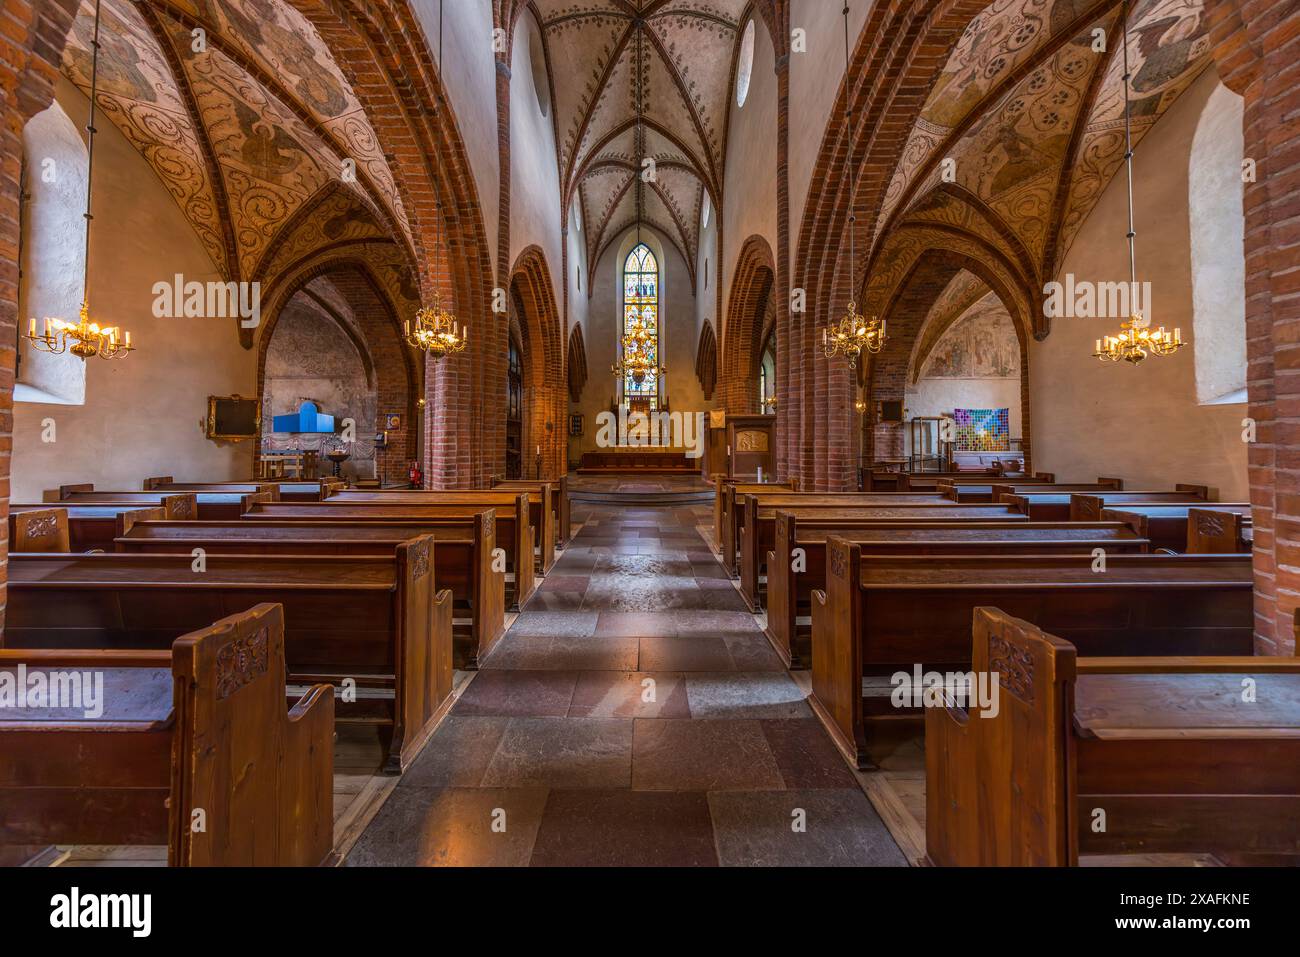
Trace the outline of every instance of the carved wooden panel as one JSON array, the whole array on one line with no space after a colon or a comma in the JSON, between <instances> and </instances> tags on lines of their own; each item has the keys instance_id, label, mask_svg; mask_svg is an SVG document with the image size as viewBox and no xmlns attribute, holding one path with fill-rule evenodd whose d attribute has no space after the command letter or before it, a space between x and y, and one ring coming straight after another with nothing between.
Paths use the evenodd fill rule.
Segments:
<instances>
[{"instance_id":1,"label":"carved wooden panel","mask_svg":"<svg viewBox=\"0 0 1300 957\"><path fill-rule=\"evenodd\" d=\"M748 430L736 433L735 447L734 451L739 453L752 452L767 452L769 448L769 435L766 431L752 430Z\"/></svg>"},{"instance_id":2,"label":"carved wooden panel","mask_svg":"<svg viewBox=\"0 0 1300 957\"><path fill-rule=\"evenodd\" d=\"M998 635L992 633L989 637L989 669L999 676L999 684L1017 698L1028 704L1032 704L1034 700L1034 661L1028 651L1017 646Z\"/></svg>"},{"instance_id":3,"label":"carved wooden panel","mask_svg":"<svg viewBox=\"0 0 1300 957\"><path fill-rule=\"evenodd\" d=\"M235 638L217 652L217 700L224 700L268 671L268 629L262 628L251 636Z\"/></svg>"}]
</instances>

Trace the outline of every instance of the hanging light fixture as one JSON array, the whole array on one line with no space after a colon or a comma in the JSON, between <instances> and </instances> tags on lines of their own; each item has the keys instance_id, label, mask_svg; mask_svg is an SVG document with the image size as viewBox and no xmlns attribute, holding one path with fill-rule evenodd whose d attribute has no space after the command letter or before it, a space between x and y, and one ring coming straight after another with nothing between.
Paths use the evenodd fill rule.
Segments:
<instances>
[{"instance_id":1,"label":"hanging light fixture","mask_svg":"<svg viewBox=\"0 0 1300 957\"><path fill-rule=\"evenodd\" d=\"M667 368L649 359L649 352L654 336L648 329L643 318L639 316L625 328L619 357L611 367L611 374L621 382L629 378L638 385L651 378L666 374ZM636 136L635 149L638 159L638 169L643 169L644 149L642 74L642 24L636 23L635 74ZM641 244L641 228L644 211L644 181L637 172L637 181L637 246ZM648 288L638 281L634 293L639 299L646 295Z\"/></svg>"},{"instance_id":2,"label":"hanging light fixture","mask_svg":"<svg viewBox=\"0 0 1300 957\"><path fill-rule=\"evenodd\" d=\"M1133 152L1131 132L1130 69L1128 50L1128 28L1129 6L1128 0L1124 0L1122 7L1125 125L1128 220L1127 240L1129 249L1130 271L1129 302L1131 309L1128 321L1121 323L1121 332L1096 340L1093 357L1105 362L1124 362L1137 365L1150 355L1167 357L1182 347L1181 330L1176 327L1171 335L1162 327L1152 330L1149 321L1136 307L1138 290L1135 254L1135 225L1133 179Z\"/></svg>"},{"instance_id":3,"label":"hanging light fixture","mask_svg":"<svg viewBox=\"0 0 1300 957\"><path fill-rule=\"evenodd\" d=\"M130 332L123 332L118 326L103 326L90 318L88 299L92 205L93 163L97 108L97 74L100 46L100 0L96 0L93 38L91 42L92 56L89 116L86 128L88 155L85 224L85 258L83 280L83 298L78 322L74 323L57 318L45 317L43 327L39 332L36 318L31 318L26 338L37 351L53 354L70 353L84 360L93 357L108 359L123 358L134 350Z\"/></svg>"},{"instance_id":4,"label":"hanging light fixture","mask_svg":"<svg viewBox=\"0 0 1300 957\"><path fill-rule=\"evenodd\" d=\"M423 351L435 360L465 351L468 343L468 328L460 324L455 315L442 305L440 294L435 287L428 303L416 312L413 323L410 319L404 322L405 339L408 344ZM442 259L444 248L442 225L442 197L440 191L437 196L437 214L435 242L437 260L435 276L442 275ZM442 3L440 3L438 34L438 70L443 66L443 32ZM443 184L439 152L435 150L436 187L441 190ZM436 114L440 121L442 115L440 107Z\"/></svg>"},{"instance_id":5,"label":"hanging light fixture","mask_svg":"<svg viewBox=\"0 0 1300 957\"><path fill-rule=\"evenodd\" d=\"M849 214L848 218L850 250L849 260L850 296L844 315L836 322L823 329L822 342L824 355L829 359L842 354L848 359L850 369L855 369L858 357L863 352L878 354L883 348L886 338L886 323L874 317L869 319L858 314L856 299L856 252L855 247L856 217L853 207L856 194L856 169L854 165L852 111L849 75L850 71L849 48L849 9L847 2L843 9L845 64L845 90L846 100L845 127L849 142L848 162L850 175Z\"/></svg>"}]
</instances>

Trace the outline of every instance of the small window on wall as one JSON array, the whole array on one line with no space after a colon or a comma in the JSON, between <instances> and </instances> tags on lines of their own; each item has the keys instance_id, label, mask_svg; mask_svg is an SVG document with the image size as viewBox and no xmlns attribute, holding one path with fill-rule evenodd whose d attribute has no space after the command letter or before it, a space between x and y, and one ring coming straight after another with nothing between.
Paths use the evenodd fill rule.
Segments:
<instances>
[{"instance_id":1,"label":"small window on wall","mask_svg":"<svg viewBox=\"0 0 1300 957\"><path fill-rule=\"evenodd\" d=\"M1224 404L1246 402L1246 352L1243 176L1243 98L1219 84L1207 99L1194 134L1189 161L1188 196L1193 298L1193 342L1197 397L1199 404Z\"/></svg>"},{"instance_id":2,"label":"small window on wall","mask_svg":"<svg viewBox=\"0 0 1300 957\"><path fill-rule=\"evenodd\" d=\"M76 322L84 290L85 247L82 242L88 173L87 149L79 131L57 101L29 121L23 131L19 242L19 330L26 330L29 319L59 318ZM80 405L86 402L86 363L70 353L56 355L40 352L21 339L17 342L18 362L13 401L52 404Z\"/></svg>"},{"instance_id":3,"label":"small window on wall","mask_svg":"<svg viewBox=\"0 0 1300 957\"><path fill-rule=\"evenodd\" d=\"M528 48L534 89L540 113L544 117L548 116L550 107L550 98L549 81L547 73L544 49L540 32L529 23Z\"/></svg>"},{"instance_id":4,"label":"small window on wall","mask_svg":"<svg viewBox=\"0 0 1300 957\"><path fill-rule=\"evenodd\" d=\"M736 76L736 101L738 107L743 107L748 96L752 75L755 37L755 24L752 18L746 26L741 42L738 57Z\"/></svg>"}]
</instances>

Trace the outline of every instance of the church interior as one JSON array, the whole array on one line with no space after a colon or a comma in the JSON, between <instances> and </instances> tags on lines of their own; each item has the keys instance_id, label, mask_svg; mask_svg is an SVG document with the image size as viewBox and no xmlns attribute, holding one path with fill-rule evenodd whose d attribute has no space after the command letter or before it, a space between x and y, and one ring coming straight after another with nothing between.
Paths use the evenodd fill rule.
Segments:
<instances>
[{"instance_id":1,"label":"church interior","mask_svg":"<svg viewBox=\"0 0 1300 957\"><path fill-rule=\"evenodd\" d=\"M1300 864L1300 551L1300 380L1288 357L1300 355L1300 8L1294 0L8 0L0 9L0 89L6 113L0 188L0 496L0 864L9 866L1250 867Z\"/></svg>"}]
</instances>

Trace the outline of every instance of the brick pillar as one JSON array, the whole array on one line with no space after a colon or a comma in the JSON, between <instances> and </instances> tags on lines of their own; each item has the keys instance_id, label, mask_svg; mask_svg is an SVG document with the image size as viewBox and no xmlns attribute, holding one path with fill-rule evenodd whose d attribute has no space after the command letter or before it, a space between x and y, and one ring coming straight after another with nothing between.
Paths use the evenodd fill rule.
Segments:
<instances>
[{"instance_id":1,"label":"brick pillar","mask_svg":"<svg viewBox=\"0 0 1300 957\"><path fill-rule=\"evenodd\" d=\"M1245 157L1255 160L1257 180L1244 186L1246 286L1247 379L1249 414L1256 424L1256 440L1248 455L1254 535L1256 650L1262 654L1295 654L1292 621L1300 598L1300 466L1295 450L1300 447L1300 427L1295 418L1300 402L1300 298L1300 234L1295 225L1300 212L1300 128L1295 120L1300 98L1300 8L1295 2L1252 0L1206 0L1216 63L1223 83L1244 97Z\"/></svg>"},{"instance_id":2,"label":"brick pillar","mask_svg":"<svg viewBox=\"0 0 1300 957\"><path fill-rule=\"evenodd\" d=\"M778 52L775 65L777 80L777 248L775 252L775 278L773 301L775 308L774 341L776 358L775 365L776 425L775 430L776 478L781 481L789 480L793 472L791 440L798 430L789 426L799 421L800 407L795 371L802 361L794 328L795 320L791 313L791 255L789 189L789 101L790 67L788 5L782 1L776 12L778 36L772 38Z\"/></svg>"}]
</instances>

